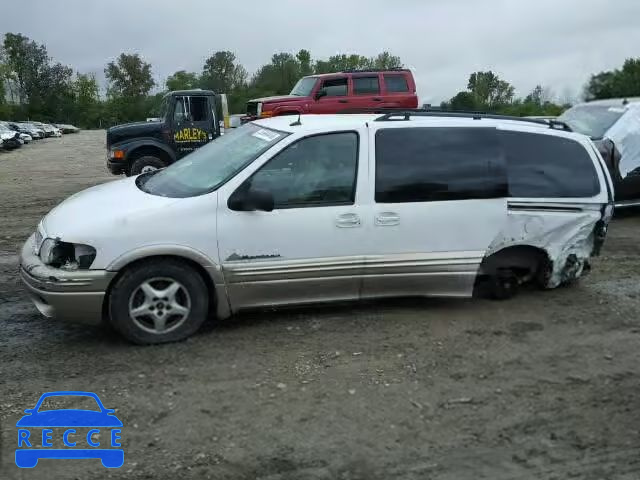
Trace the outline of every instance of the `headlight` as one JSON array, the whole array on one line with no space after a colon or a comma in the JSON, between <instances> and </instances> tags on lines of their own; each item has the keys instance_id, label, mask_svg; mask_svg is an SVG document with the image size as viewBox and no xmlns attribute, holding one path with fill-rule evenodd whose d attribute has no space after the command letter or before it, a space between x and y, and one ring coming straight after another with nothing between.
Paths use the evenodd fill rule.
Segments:
<instances>
[{"instance_id":1,"label":"headlight","mask_svg":"<svg viewBox=\"0 0 640 480\"><path fill-rule=\"evenodd\" d=\"M40 249L40 258L43 263L50 266L67 270L86 269L90 268L96 256L96 252L94 248L87 245L70 243L48 238L42 242Z\"/></svg>"}]
</instances>

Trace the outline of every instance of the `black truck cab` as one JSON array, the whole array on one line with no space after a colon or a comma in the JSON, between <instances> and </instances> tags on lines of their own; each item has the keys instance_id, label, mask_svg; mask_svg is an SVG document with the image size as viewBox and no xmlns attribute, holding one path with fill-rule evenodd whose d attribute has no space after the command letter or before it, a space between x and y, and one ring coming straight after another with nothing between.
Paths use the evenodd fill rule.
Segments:
<instances>
[{"instance_id":1,"label":"black truck cab","mask_svg":"<svg viewBox=\"0 0 640 480\"><path fill-rule=\"evenodd\" d=\"M162 100L161 117L144 122L129 123L112 127L107 130L107 166L111 173L118 175L123 173L128 176L135 175L165 167L219 136L221 132L220 124L223 120L223 98L211 91L198 89L168 92Z\"/></svg>"}]
</instances>

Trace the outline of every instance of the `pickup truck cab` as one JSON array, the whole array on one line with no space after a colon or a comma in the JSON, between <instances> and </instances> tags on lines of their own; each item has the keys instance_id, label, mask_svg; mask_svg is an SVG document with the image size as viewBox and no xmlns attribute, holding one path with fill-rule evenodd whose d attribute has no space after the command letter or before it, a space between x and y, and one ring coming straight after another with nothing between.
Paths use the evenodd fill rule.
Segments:
<instances>
[{"instance_id":1,"label":"pickup truck cab","mask_svg":"<svg viewBox=\"0 0 640 480\"><path fill-rule=\"evenodd\" d=\"M163 98L160 117L152 121L131 123L112 127L107 130L107 166L110 172L117 175L122 174L129 176L152 171L165 167L221 135L220 123L222 116L222 102L220 96L209 90L196 89L170 92Z\"/></svg>"},{"instance_id":2,"label":"pickup truck cab","mask_svg":"<svg viewBox=\"0 0 640 480\"><path fill-rule=\"evenodd\" d=\"M247 105L247 112L244 121L283 115L308 114L333 114L348 110L366 109L399 108L414 109L418 104L415 81L410 70L402 69L387 70L353 71L307 76L299 80L289 95L260 98L250 100Z\"/></svg>"},{"instance_id":3,"label":"pickup truck cab","mask_svg":"<svg viewBox=\"0 0 640 480\"><path fill-rule=\"evenodd\" d=\"M124 336L135 343L157 343L181 340L196 332L209 315L223 318L244 309L389 297L425 296L468 297L484 287L499 300L513 296L521 284L532 282L545 289L571 283L589 270L589 261L601 248L613 210L612 183L601 157L587 136L555 129L546 123L509 118L407 112L382 115L309 115L301 118L281 117L255 121L236 129L165 169L97 186L72 196L47 214L22 249L21 276L37 308L45 315L100 323L103 316Z\"/></svg>"}]
</instances>

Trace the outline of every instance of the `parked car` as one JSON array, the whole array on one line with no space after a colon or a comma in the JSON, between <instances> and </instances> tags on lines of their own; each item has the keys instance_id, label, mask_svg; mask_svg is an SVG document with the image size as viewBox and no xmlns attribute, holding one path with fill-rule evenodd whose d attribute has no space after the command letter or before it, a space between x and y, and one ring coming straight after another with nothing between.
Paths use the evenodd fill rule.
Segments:
<instances>
[{"instance_id":1,"label":"parked car","mask_svg":"<svg viewBox=\"0 0 640 480\"><path fill-rule=\"evenodd\" d=\"M54 126L60 130L64 134L75 133L79 133L80 129L72 125L66 124L54 124Z\"/></svg>"},{"instance_id":2,"label":"parked car","mask_svg":"<svg viewBox=\"0 0 640 480\"><path fill-rule=\"evenodd\" d=\"M594 101L577 105L566 111L559 119L567 124L575 131L590 136L604 158L615 185L616 207L623 207L640 205L640 98L616 99Z\"/></svg>"},{"instance_id":3,"label":"parked car","mask_svg":"<svg viewBox=\"0 0 640 480\"><path fill-rule=\"evenodd\" d=\"M3 141L2 146L5 150L12 150L20 147L23 145L24 141L20 139L20 133L10 129L4 124L0 122L0 137Z\"/></svg>"},{"instance_id":4,"label":"parked car","mask_svg":"<svg viewBox=\"0 0 640 480\"><path fill-rule=\"evenodd\" d=\"M30 141L35 137L32 135L32 131L25 126L18 123L12 122L2 122L10 129L16 131L21 134L23 134L29 137L29 141ZM23 137L24 140L27 137Z\"/></svg>"},{"instance_id":5,"label":"parked car","mask_svg":"<svg viewBox=\"0 0 640 480\"><path fill-rule=\"evenodd\" d=\"M21 122L16 125L18 125L23 128L35 139L40 139L45 138L45 131L39 128L35 125L31 123L25 122Z\"/></svg>"},{"instance_id":6,"label":"parked car","mask_svg":"<svg viewBox=\"0 0 640 480\"><path fill-rule=\"evenodd\" d=\"M56 128L49 124L47 124L40 122L32 122L35 126L43 130L45 134L45 137L59 137L62 135L59 129Z\"/></svg>"},{"instance_id":7,"label":"parked car","mask_svg":"<svg viewBox=\"0 0 640 480\"><path fill-rule=\"evenodd\" d=\"M299 80L289 95L260 98L250 100L247 105L247 111L244 121L283 115L290 115L312 113L326 114L339 113L347 110L377 108L403 108L412 109L417 108L418 100L414 78L410 70L395 69L386 70L354 71L308 76Z\"/></svg>"},{"instance_id":8,"label":"parked car","mask_svg":"<svg viewBox=\"0 0 640 480\"><path fill-rule=\"evenodd\" d=\"M546 289L573 282L588 270L590 257L599 253L613 209L612 183L602 159L587 136L554 129L543 122L461 115L406 112L382 115L311 115L296 119L281 117L256 121L238 128L164 169L97 186L69 198L45 216L21 252L21 278L42 315L99 323L104 316L122 335L135 343L158 343L183 339L196 332L211 311L220 319L247 308L398 296L469 296L483 285L498 299L513 296L521 283L535 282Z\"/></svg>"},{"instance_id":9,"label":"parked car","mask_svg":"<svg viewBox=\"0 0 640 480\"><path fill-rule=\"evenodd\" d=\"M27 144L31 142L32 141L32 137L28 134L21 131L8 122L0 122L0 124L1 124L9 130L18 133L21 144Z\"/></svg>"},{"instance_id":10,"label":"parked car","mask_svg":"<svg viewBox=\"0 0 640 480\"><path fill-rule=\"evenodd\" d=\"M207 90L196 89L170 92L163 98L161 120L131 123L113 127L107 130L106 138L107 154L107 167L112 174L136 175L163 168L221 135L221 123L224 117L223 96Z\"/></svg>"}]
</instances>

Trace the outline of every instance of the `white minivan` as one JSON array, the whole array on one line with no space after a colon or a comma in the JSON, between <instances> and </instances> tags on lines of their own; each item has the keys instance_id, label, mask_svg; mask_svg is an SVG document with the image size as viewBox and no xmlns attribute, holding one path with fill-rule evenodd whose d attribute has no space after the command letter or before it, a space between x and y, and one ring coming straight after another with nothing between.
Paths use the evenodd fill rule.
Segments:
<instances>
[{"instance_id":1,"label":"white minivan","mask_svg":"<svg viewBox=\"0 0 640 480\"><path fill-rule=\"evenodd\" d=\"M45 216L24 246L21 257L21 276L37 308L45 315L91 322L107 319L123 336L136 343L156 343L179 340L195 333L208 316L224 318L240 310L259 307L390 297L424 296L469 297L482 284L498 299L512 296L520 284L533 281L548 289L576 280L588 269L590 256L599 254L613 210L613 186L602 159L587 136L559 130L542 121L487 116L422 112L280 117L251 122L212 142L165 169L93 187L70 197Z\"/></svg>"}]
</instances>

